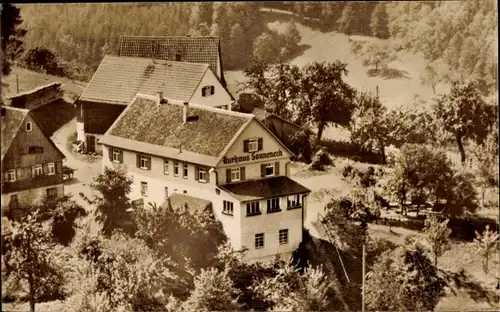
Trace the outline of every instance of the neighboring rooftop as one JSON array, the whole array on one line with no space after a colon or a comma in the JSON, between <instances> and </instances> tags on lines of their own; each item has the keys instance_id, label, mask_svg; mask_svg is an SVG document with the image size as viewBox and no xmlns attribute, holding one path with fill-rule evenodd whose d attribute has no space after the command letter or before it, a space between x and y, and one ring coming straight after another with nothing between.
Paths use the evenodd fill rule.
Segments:
<instances>
[{"instance_id":1,"label":"neighboring rooftop","mask_svg":"<svg viewBox=\"0 0 500 312\"><path fill-rule=\"evenodd\" d=\"M285 176L274 177L256 180L252 180L224 185L220 187L232 194L240 201L248 201L266 198L286 196L301 193L310 193L309 189L289 178Z\"/></svg>"},{"instance_id":2,"label":"neighboring rooftop","mask_svg":"<svg viewBox=\"0 0 500 312\"><path fill-rule=\"evenodd\" d=\"M153 154L161 154L166 157L174 157L181 153L184 160L189 161L214 164L215 165L221 154L233 139L251 120L254 116L245 114L218 109L214 109L198 105L190 104L187 111L189 116L195 117L183 124L183 105L174 103L160 104L151 96L143 95L138 95L108 130L101 140L103 144L113 145L132 150L139 150ZM208 156L203 159L198 159L194 156Z\"/></svg>"},{"instance_id":3,"label":"neighboring rooftop","mask_svg":"<svg viewBox=\"0 0 500 312\"><path fill-rule=\"evenodd\" d=\"M1 159L3 159L9 149L17 134L21 128L26 117L29 112L29 109L24 109L7 106L2 106L1 109L2 110L1 115Z\"/></svg>"},{"instance_id":4,"label":"neighboring rooftop","mask_svg":"<svg viewBox=\"0 0 500 312\"><path fill-rule=\"evenodd\" d=\"M179 54L182 62L187 62L208 64L217 77L220 69L221 74L220 78L224 85L223 69L219 67L219 61L221 57L220 46L220 41L219 37L203 36L120 36L119 56L153 58L173 61L178 59L176 55Z\"/></svg>"},{"instance_id":5,"label":"neighboring rooftop","mask_svg":"<svg viewBox=\"0 0 500 312\"><path fill-rule=\"evenodd\" d=\"M212 202L210 201L199 198L178 193L175 193L168 197L168 199L160 206L165 207L169 205L174 209L179 209L183 208L187 205L190 211L202 213L212 208Z\"/></svg>"},{"instance_id":6,"label":"neighboring rooftop","mask_svg":"<svg viewBox=\"0 0 500 312\"><path fill-rule=\"evenodd\" d=\"M183 101L189 101L194 93L209 67L208 64L202 64L159 60L154 62L152 59L135 57L123 57L106 55L97 69L92 78L80 97L80 100L125 105L129 104L137 93L155 95L158 91L162 91L165 98L173 99Z\"/></svg>"}]
</instances>

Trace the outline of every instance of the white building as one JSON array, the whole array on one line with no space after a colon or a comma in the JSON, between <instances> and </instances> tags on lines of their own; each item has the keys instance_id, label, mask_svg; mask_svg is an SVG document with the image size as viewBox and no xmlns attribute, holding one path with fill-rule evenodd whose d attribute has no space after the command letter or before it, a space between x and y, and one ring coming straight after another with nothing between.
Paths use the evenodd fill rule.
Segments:
<instances>
[{"instance_id":1,"label":"white building","mask_svg":"<svg viewBox=\"0 0 500 312\"><path fill-rule=\"evenodd\" d=\"M288 177L291 152L253 115L234 112L193 104L162 101L157 97L138 94L100 140L103 147L103 167L123 167L134 179L131 195L131 200L143 198L145 202L154 202L160 205L172 194L178 193L211 202L214 216L221 221L234 249L248 248L247 259L267 259L277 254L288 254L296 249L301 241L306 208L306 197L310 191Z\"/></svg>"}]
</instances>

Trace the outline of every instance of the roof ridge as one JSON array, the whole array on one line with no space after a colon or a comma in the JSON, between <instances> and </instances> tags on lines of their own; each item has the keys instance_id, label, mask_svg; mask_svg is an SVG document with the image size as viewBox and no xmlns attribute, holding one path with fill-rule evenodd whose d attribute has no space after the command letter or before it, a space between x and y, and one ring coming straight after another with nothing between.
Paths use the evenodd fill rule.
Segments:
<instances>
[{"instance_id":1,"label":"roof ridge","mask_svg":"<svg viewBox=\"0 0 500 312\"><path fill-rule=\"evenodd\" d=\"M252 114L250 114L233 111L226 110L203 105L194 103L190 103L188 102L190 107L217 113L229 115L239 117L249 118L250 119L256 117ZM165 98L169 103L163 105L169 105L167 104L182 106L185 101L173 99ZM156 96L141 93L137 93L136 96L144 98L144 99L156 101L157 100ZM131 102L135 102L136 98L134 97Z\"/></svg>"},{"instance_id":2,"label":"roof ridge","mask_svg":"<svg viewBox=\"0 0 500 312\"><path fill-rule=\"evenodd\" d=\"M25 91L20 92L10 97L11 99L16 97L26 95L43 89L57 84L63 84L59 81L55 81L50 83L36 87Z\"/></svg>"},{"instance_id":3,"label":"roof ridge","mask_svg":"<svg viewBox=\"0 0 500 312\"><path fill-rule=\"evenodd\" d=\"M20 108L7 105L2 105L2 108L11 109L23 112L25 113L29 113L30 110L28 109Z\"/></svg>"},{"instance_id":4,"label":"roof ridge","mask_svg":"<svg viewBox=\"0 0 500 312\"><path fill-rule=\"evenodd\" d=\"M164 62L180 64L184 65L186 64L193 65L201 67L208 67L211 65L207 63L190 62L178 61L159 59L154 59L155 61L159 62L163 61ZM128 59L149 60L153 63L153 59L154 58L146 57L126 56L122 56L110 54L106 54L104 57L120 59L128 58ZM154 63L157 64L159 63Z\"/></svg>"},{"instance_id":5,"label":"roof ridge","mask_svg":"<svg viewBox=\"0 0 500 312\"><path fill-rule=\"evenodd\" d=\"M197 36L187 35L181 36L183 35L171 36L157 36L151 35L147 36L141 35L121 35L120 38L128 38L126 37L133 38L216 38L220 39L220 36Z\"/></svg>"}]
</instances>

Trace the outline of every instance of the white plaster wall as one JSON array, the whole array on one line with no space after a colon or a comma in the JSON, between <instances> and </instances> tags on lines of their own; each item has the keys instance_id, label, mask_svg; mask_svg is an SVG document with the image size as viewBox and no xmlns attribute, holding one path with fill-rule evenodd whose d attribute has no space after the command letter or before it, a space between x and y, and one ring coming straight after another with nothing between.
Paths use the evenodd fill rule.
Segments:
<instances>
[{"instance_id":1,"label":"white plaster wall","mask_svg":"<svg viewBox=\"0 0 500 312\"><path fill-rule=\"evenodd\" d=\"M208 69L190 100L190 104L191 103L202 105L206 105L212 107L227 105L229 108L232 101L231 97L221 84L212 71ZM214 94L209 96L203 97L202 94L202 88L205 86L211 86L212 84L214 87Z\"/></svg>"},{"instance_id":2,"label":"white plaster wall","mask_svg":"<svg viewBox=\"0 0 500 312\"><path fill-rule=\"evenodd\" d=\"M241 235L242 245L249 249L246 255L246 259L260 258L279 254L292 252L297 248L302 239L302 209L297 209L287 210L286 206L287 202L285 197L280 198L280 206L282 210L278 212L267 213L267 200L260 201L260 207L262 214L253 216L246 216L246 202L241 205L242 220L241 227ZM279 229L288 229L288 244L279 245ZM255 234L264 233L264 248L255 249Z\"/></svg>"}]
</instances>

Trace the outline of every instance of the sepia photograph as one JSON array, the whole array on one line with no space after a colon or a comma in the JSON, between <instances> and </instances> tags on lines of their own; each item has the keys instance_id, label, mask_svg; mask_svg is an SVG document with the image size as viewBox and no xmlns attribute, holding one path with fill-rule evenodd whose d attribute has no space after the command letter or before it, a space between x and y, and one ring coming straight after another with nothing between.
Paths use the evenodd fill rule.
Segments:
<instances>
[{"instance_id":1,"label":"sepia photograph","mask_svg":"<svg viewBox=\"0 0 500 312\"><path fill-rule=\"evenodd\" d=\"M424 1L279 1L51 3L0 3L1 41L1 271L3 312L73 312L350 311L500 311L498 48L498 3L493 0Z\"/></svg>"}]
</instances>

